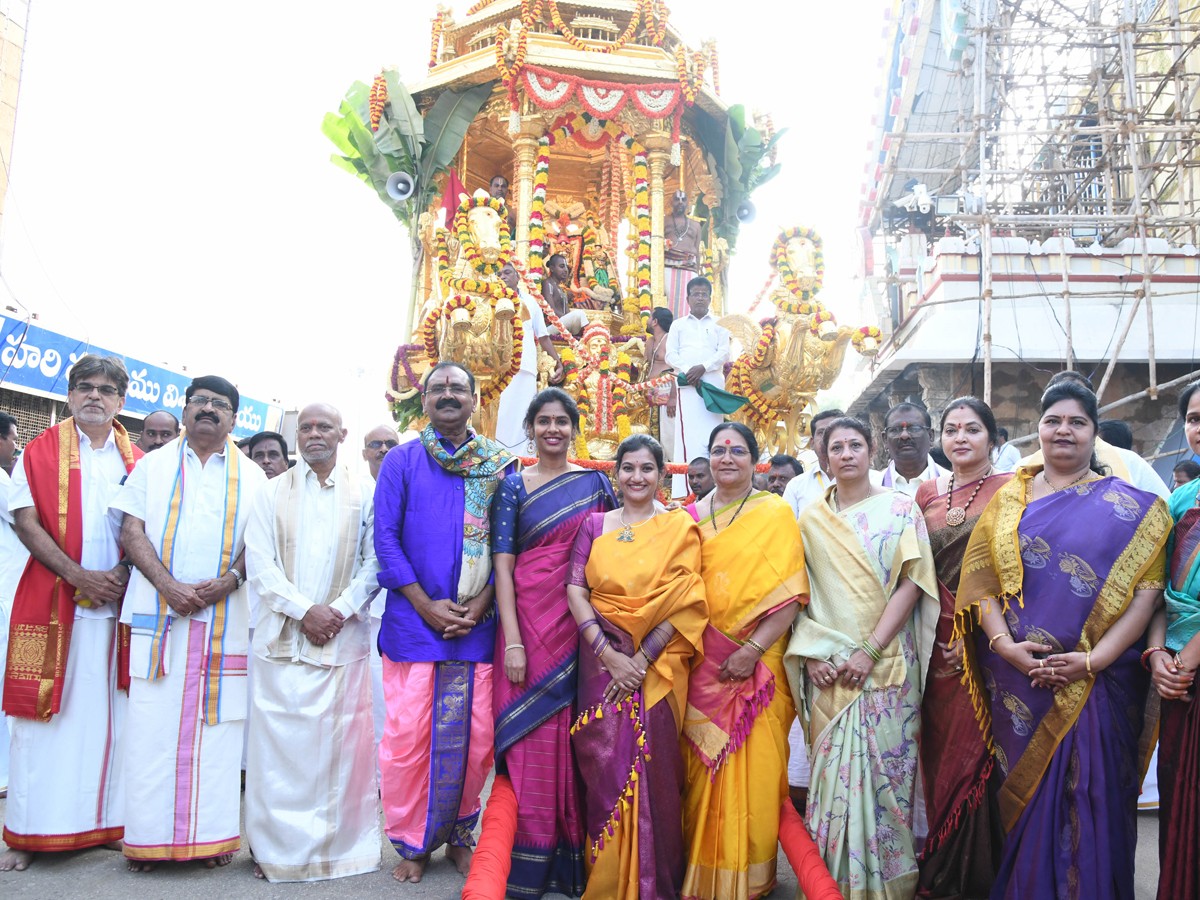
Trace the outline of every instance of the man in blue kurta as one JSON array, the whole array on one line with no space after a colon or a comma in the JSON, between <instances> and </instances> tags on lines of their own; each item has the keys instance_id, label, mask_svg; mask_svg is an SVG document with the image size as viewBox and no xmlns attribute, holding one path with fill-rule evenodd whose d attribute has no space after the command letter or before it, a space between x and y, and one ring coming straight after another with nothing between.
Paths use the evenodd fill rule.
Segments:
<instances>
[{"instance_id":1,"label":"man in blue kurta","mask_svg":"<svg viewBox=\"0 0 1200 900\"><path fill-rule=\"evenodd\" d=\"M418 440L391 449L380 467L375 496L375 539L380 585L388 591L380 634L387 719L378 755L387 835L402 858L392 874L400 882L419 882L430 854L445 843L448 856L465 875L470 865L473 829L480 810L480 794L491 766L493 752L492 673L495 633L489 533L490 503L507 466L515 461L499 443L473 433L468 425L475 407L474 378L464 366L444 361L431 368L424 385L423 408L430 421Z\"/></svg>"}]
</instances>

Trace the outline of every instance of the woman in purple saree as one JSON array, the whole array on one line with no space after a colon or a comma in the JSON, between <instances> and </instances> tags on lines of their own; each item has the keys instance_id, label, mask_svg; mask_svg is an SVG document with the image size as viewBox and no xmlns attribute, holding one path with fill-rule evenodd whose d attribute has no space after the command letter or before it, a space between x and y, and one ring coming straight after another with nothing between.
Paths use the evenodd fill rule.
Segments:
<instances>
[{"instance_id":1,"label":"woman in purple saree","mask_svg":"<svg viewBox=\"0 0 1200 900\"><path fill-rule=\"evenodd\" d=\"M507 896L537 898L550 891L577 896L584 890L584 828L580 787L570 737L577 687L578 634L567 604L566 586L571 550L581 523L616 506L610 483L603 474L570 465L565 457L579 423L575 403L561 390L550 388L534 397L525 420L540 456L537 464L501 482L492 516L496 596L501 625L497 632L497 670L494 682L496 772L510 776L518 801L518 817Z\"/></svg>"},{"instance_id":2,"label":"woman in purple saree","mask_svg":"<svg viewBox=\"0 0 1200 900\"><path fill-rule=\"evenodd\" d=\"M1145 758L1139 747L1148 680L1138 661L1146 627L1162 592L1170 518L1162 499L1096 471L1092 453L1098 416L1095 395L1077 383L1059 383L1044 393L1039 433L1046 465L1019 469L1015 478L997 492L981 516L965 553L956 605L956 636L965 636L968 687L1002 775L998 803L1006 838L992 898L1035 900L1058 898L1133 898L1136 802Z\"/></svg>"}]
</instances>

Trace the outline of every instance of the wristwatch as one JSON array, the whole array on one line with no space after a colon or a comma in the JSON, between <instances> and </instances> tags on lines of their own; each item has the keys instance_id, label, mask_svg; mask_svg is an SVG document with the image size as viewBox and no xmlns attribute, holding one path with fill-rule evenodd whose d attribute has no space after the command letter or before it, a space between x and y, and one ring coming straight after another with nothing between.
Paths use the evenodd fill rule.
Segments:
<instances>
[{"instance_id":1,"label":"wristwatch","mask_svg":"<svg viewBox=\"0 0 1200 900\"><path fill-rule=\"evenodd\" d=\"M235 567L231 567L226 574L233 574L237 583L237 587L240 588L244 584L246 579L242 572Z\"/></svg>"}]
</instances>

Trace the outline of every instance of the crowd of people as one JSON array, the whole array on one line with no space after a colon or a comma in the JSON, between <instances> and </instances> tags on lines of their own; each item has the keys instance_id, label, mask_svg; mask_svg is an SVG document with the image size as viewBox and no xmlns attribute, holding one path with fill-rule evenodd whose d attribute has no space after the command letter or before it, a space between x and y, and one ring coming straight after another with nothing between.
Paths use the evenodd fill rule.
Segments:
<instances>
[{"instance_id":1,"label":"crowd of people","mask_svg":"<svg viewBox=\"0 0 1200 900\"><path fill-rule=\"evenodd\" d=\"M117 419L129 380L119 359L84 356L69 372L68 417L29 442L15 467L16 419L0 414L0 467L12 468L3 534L4 572L9 628L3 694L12 752L1 871L27 869L37 854L108 845L122 850L133 873L187 860L222 867L241 846L240 805L257 876L273 881L316 881L380 869L380 825L399 856L395 880L417 883L438 848L466 874L488 774L507 777L518 801L507 896L754 898L775 887L781 816L793 804L842 895L860 898L1133 898L1137 796L1156 733L1161 797L1159 898L1200 898L1200 714L1194 701L1200 641L1200 479L1183 479L1172 494L1114 430L1102 439L1096 397L1082 374L1056 374L1041 397L1037 453L1015 460L988 405L969 395L948 403L935 430L927 410L907 401L889 409L881 435L837 409L812 417L813 468L787 455L764 458L753 432L740 423L719 421L689 462L686 500L670 502L663 447L644 433L621 442L611 477L570 461L581 418L572 397L553 386L533 395L520 420L537 461L529 466L470 426L478 401L472 372L455 362L435 364L423 383L424 431L403 444L389 425L367 432L362 450L371 478L340 450L347 433L336 407L314 402L299 412L294 466L283 435L265 431L240 447L231 437L240 396L224 377L196 377L186 391L182 432L171 413L149 415L135 444ZM1200 454L1200 381L1179 398L1187 441ZM887 447L887 468L871 469L878 439Z\"/></svg>"}]
</instances>

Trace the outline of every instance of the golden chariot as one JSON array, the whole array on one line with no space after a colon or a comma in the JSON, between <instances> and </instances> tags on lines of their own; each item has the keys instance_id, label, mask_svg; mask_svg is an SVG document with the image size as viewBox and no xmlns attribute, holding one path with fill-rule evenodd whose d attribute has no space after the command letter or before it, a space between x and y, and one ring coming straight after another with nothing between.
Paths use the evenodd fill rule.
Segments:
<instances>
[{"instance_id":1,"label":"golden chariot","mask_svg":"<svg viewBox=\"0 0 1200 900\"><path fill-rule=\"evenodd\" d=\"M498 278L505 263L512 263L549 322L565 366L565 387L580 404L585 431L576 447L578 457L610 458L617 442L631 432L655 430L649 399L671 375L648 380L643 356L650 309L665 302L666 199L683 190L701 234L700 271L713 282L713 313L726 311L727 270L742 222L753 216L752 192L777 173L775 130L768 116L748 121L744 108L722 103L716 42L690 48L671 25L662 0L610 0L583 4L564 0L480 0L459 17L440 5L433 20L426 77L406 85L392 69L351 87L337 112L327 115L323 130L340 150L333 160L369 184L410 231L414 279L408 307L411 336L396 352L388 387L389 405L402 429L420 421L419 378L439 358L467 363L481 384L477 427L493 435L499 396L521 365L524 316L519 296ZM796 451L806 434L807 410L837 374L848 342L868 354L878 345L878 329L841 329L815 298L823 273L819 236L804 229L789 229L772 249L775 315L760 323L736 314L722 319L744 348L730 369L728 388L750 400L736 416L753 425L769 448ZM547 260L557 252L568 260L567 293L587 305L584 327L565 327L541 295ZM545 384L553 365L539 352L539 384Z\"/></svg>"}]
</instances>

